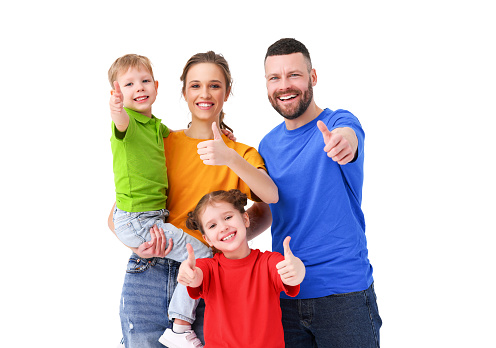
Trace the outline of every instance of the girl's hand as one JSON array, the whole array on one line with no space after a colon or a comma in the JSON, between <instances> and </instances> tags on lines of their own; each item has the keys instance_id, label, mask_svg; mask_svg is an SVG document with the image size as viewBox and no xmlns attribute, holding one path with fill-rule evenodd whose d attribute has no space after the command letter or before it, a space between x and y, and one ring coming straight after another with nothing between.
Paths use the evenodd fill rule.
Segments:
<instances>
[{"instance_id":1,"label":"girl's hand","mask_svg":"<svg viewBox=\"0 0 496 348\"><path fill-rule=\"evenodd\" d=\"M183 261L180 266L177 280L181 284L185 286L194 287L198 287L201 283L203 278L203 274L200 268L195 267L196 261L193 248L189 243L186 245L188 253L188 257L187 260Z\"/></svg>"},{"instance_id":2,"label":"girl's hand","mask_svg":"<svg viewBox=\"0 0 496 348\"><path fill-rule=\"evenodd\" d=\"M137 249L136 254L142 258L149 258L158 257L163 258L172 250L173 244L172 238L169 239L169 244L166 250L166 238L164 232L162 228L159 229L155 224L150 230L151 238L149 242L142 243Z\"/></svg>"},{"instance_id":3,"label":"girl's hand","mask_svg":"<svg viewBox=\"0 0 496 348\"><path fill-rule=\"evenodd\" d=\"M227 147L227 146L224 142L215 122L212 122L212 129L214 136L214 140L210 140L204 141L198 144L198 149L197 153L200 155L200 159L207 165L228 165L232 157L234 150Z\"/></svg>"},{"instance_id":4,"label":"girl's hand","mask_svg":"<svg viewBox=\"0 0 496 348\"><path fill-rule=\"evenodd\" d=\"M300 259L293 255L289 246L289 244L291 237L287 236L283 242L284 250L284 254L285 260L278 263L276 267L283 283L290 286L295 286L299 284L303 281L305 274L306 270L304 265Z\"/></svg>"}]
</instances>

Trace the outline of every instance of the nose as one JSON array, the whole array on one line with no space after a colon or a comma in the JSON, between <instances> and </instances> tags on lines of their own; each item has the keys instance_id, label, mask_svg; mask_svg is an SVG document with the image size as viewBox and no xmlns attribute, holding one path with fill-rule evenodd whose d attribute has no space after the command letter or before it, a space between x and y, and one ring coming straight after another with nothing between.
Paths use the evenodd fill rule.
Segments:
<instances>
[{"instance_id":1,"label":"nose","mask_svg":"<svg viewBox=\"0 0 496 348\"><path fill-rule=\"evenodd\" d=\"M280 82L279 89L281 90L285 90L290 88L291 86L290 80L286 77L284 76L280 78Z\"/></svg>"},{"instance_id":2,"label":"nose","mask_svg":"<svg viewBox=\"0 0 496 348\"><path fill-rule=\"evenodd\" d=\"M135 88L136 86L137 91L141 91L144 90L143 84L141 82L137 82L139 83L136 83Z\"/></svg>"},{"instance_id":3,"label":"nose","mask_svg":"<svg viewBox=\"0 0 496 348\"><path fill-rule=\"evenodd\" d=\"M204 98L208 98L210 97L210 93L208 87L209 86L204 86L201 90L201 97Z\"/></svg>"}]
</instances>

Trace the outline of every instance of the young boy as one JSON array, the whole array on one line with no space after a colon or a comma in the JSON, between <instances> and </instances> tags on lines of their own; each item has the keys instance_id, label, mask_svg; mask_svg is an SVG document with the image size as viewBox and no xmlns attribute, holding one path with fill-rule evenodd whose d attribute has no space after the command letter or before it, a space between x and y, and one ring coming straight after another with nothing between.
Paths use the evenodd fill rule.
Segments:
<instances>
[{"instance_id":1,"label":"young boy","mask_svg":"<svg viewBox=\"0 0 496 348\"><path fill-rule=\"evenodd\" d=\"M113 156L113 166L116 191L116 204L113 217L116 236L136 253L141 244L151 239L150 229L155 225L164 230L165 234L173 239L173 249L168 253L167 258L180 262L184 261L188 256L186 244L191 244L196 252L205 257L212 257L212 251L200 241L165 221L169 213L166 209L166 192L168 185L163 138L168 136L170 130L161 121L152 114L152 106L157 96L158 82L154 79L151 63L148 58L134 54L128 54L117 59L110 68L108 74L109 82L113 88L109 102L112 121L112 129L111 144ZM192 339L191 323L180 319L175 319L172 333L177 336L175 340L180 347L193 347L193 342L199 343ZM188 332L188 341L185 335L179 334ZM184 313L192 312L189 307Z\"/></svg>"}]
</instances>

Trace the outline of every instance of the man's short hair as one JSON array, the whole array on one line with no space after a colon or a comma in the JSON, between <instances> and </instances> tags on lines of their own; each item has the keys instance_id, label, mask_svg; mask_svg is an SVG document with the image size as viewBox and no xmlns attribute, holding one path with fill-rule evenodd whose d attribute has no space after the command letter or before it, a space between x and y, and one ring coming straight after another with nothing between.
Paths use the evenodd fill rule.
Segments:
<instances>
[{"instance_id":1,"label":"man's short hair","mask_svg":"<svg viewBox=\"0 0 496 348\"><path fill-rule=\"evenodd\" d=\"M283 55L287 55L295 53L302 53L307 61L309 72L312 68L312 65L310 55L308 50L304 44L293 38L284 38L277 41L268 47L264 62L266 61L267 57L272 56Z\"/></svg>"}]
</instances>

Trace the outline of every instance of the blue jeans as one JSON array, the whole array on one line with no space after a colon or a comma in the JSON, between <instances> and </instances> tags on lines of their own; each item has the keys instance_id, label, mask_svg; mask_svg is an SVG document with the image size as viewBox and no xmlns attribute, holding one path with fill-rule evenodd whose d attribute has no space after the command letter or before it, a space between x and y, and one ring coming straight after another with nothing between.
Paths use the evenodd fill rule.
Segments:
<instances>
[{"instance_id":1,"label":"blue jeans","mask_svg":"<svg viewBox=\"0 0 496 348\"><path fill-rule=\"evenodd\" d=\"M308 347L359 348L380 347L379 340L379 330L383 322L379 315L373 283L367 290L351 293L332 295L326 297L310 299L281 299L282 319L286 348L303 348Z\"/></svg>"},{"instance_id":2,"label":"blue jeans","mask_svg":"<svg viewBox=\"0 0 496 348\"><path fill-rule=\"evenodd\" d=\"M167 315L170 300L177 284L177 276L180 264L173 260L163 258L141 259L133 253L129 261L122 291L120 307L120 314L122 331L126 348L165 348L158 339L171 324ZM193 325L195 332L203 343L203 325L205 305L202 299L196 309L196 319Z\"/></svg>"}]
</instances>

